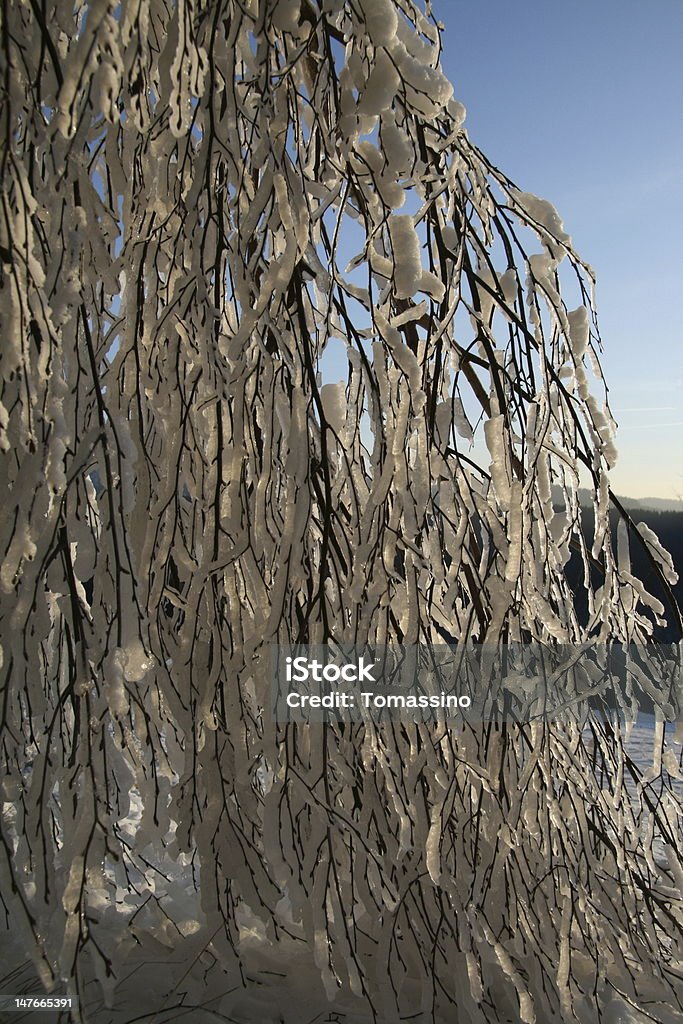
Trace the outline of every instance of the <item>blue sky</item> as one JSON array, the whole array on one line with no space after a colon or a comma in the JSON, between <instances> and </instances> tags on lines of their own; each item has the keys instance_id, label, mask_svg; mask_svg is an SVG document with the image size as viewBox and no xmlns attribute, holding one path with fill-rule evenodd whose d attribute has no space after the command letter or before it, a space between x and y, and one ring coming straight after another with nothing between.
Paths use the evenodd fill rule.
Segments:
<instances>
[{"instance_id":1,"label":"blue sky","mask_svg":"<svg viewBox=\"0 0 683 1024\"><path fill-rule=\"evenodd\" d=\"M468 114L466 125L473 141L519 186L554 202L578 250L596 271L598 311L605 351L602 359L612 410L618 423L619 463L611 475L615 491L624 495L683 498L683 336L677 297L683 295L683 58L683 2L679 0L541 0L434 0L434 14L445 24L443 66Z\"/></svg>"}]
</instances>

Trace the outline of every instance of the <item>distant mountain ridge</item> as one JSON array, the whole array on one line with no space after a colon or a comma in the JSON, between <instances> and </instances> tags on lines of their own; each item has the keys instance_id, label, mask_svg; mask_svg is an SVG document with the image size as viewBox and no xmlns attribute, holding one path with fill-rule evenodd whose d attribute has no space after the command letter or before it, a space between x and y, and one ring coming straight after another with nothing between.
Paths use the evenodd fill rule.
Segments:
<instances>
[{"instance_id":1,"label":"distant mountain ridge","mask_svg":"<svg viewBox=\"0 0 683 1024\"><path fill-rule=\"evenodd\" d=\"M615 495L627 511L646 511L683 513L683 499L671 499L652 497L639 498L639 499ZM593 500L591 492L585 488L579 488L579 501L582 506L592 506ZM562 493L560 487L553 487L553 500L558 503L562 503Z\"/></svg>"},{"instance_id":2,"label":"distant mountain ridge","mask_svg":"<svg viewBox=\"0 0 683 1024\"><path fill-rule=\"evenodd\" d=\"M649 510L663 512L683 512L683 499L670 499L649 497L640 499L624 498L617 496L626 509Z\"/></svg>"}]
</instances>

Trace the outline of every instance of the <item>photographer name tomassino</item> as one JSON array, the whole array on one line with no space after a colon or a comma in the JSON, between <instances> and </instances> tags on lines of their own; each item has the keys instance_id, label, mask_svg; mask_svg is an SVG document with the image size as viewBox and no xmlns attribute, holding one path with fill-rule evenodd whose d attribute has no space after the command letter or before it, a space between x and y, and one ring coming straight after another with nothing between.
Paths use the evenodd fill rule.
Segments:
<instances>
[{"instance_id":1,"label":"photographer name tomassino","mask_svg":"<svg viewBox=\"0 0 683 1024\"><path fill-rule=\"evenodd\" d=\"M406 710L432 708L436 709L441 708L447 709L453 713L470 708L472 702L470 697L466 695L445 694L442 690L440 694L427 695L423 694L411 694L407 695L393 694L387 695L365 691L360 694L362 706L366 709L372 709L393 708Z\"/></svg>"}]
</instances>

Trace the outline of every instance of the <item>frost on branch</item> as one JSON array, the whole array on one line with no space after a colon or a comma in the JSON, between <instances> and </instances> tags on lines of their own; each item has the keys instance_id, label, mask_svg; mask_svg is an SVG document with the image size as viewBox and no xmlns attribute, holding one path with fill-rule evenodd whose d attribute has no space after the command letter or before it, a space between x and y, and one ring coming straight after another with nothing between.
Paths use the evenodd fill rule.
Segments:
<instances>
[{"instance_id":1,"label":"frost on branch","mask_svg":"<svg viewBox=\"0 0 683 1024\"><path fill-rule=\"evenodd\" d=\"M268 721L269 645L275 642L596 642L650 642L664 622L678 626L672 561L651 532L628 522L613 545L607 472L617 453L600 368L591 279L552 205L518 189L485 159L463 129L464 112L439 66L440 36L433 19L410 0L199 0L28 4L10 0L2 9L5 75L0 242L3 337L0 401L3 824L0 863L5 911L49 988L63 979L80 989L95 975L109 998L133 948L179 947L196 959L204 948L235 979L251 933L307 953L329 997L389 1020L421 1013L466 1020L592 1020L611 997L646 1001L653 1019L670 1020L680 987L681 868L674 756L663 733L647 779L627 756L622 737L596 716L589 719L590 741L577 724L473 729L443 725L278 726ZM654 570L647 585L631 572L629 542L644 546ZM633 664L631 697L656 696L645 665ZM590 526L578 502L579 482L592 490L595 514ZM342 352L332 380L326 359ZM578 597L568 568L580 565Z\"/></svg>"}]
</instances>

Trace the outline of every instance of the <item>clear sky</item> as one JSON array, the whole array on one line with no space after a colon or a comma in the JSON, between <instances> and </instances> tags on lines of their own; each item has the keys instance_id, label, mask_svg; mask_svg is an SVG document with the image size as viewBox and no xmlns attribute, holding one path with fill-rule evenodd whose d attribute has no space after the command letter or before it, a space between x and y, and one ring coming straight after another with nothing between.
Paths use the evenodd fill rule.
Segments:
<instances>
[{"instance_id":1,"label":"clear sky","mask_svg":"<svg viewBox=\"0 0 683 1024\"><path fill-rule=\"evenodd\" d=\"M683 243L683 1L673 0L434 0L434 14L445 24L443 66L468 114L466 126L473 141L520 187L554 202L579 252L596 270L598 311L605 351L602 361L612 410L619 425L617 445L621 458L611 477L615 491L625 496L683 498Z\"/></svg>"}]
</instances>

